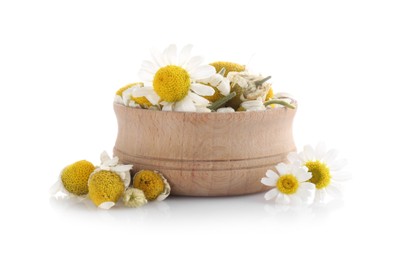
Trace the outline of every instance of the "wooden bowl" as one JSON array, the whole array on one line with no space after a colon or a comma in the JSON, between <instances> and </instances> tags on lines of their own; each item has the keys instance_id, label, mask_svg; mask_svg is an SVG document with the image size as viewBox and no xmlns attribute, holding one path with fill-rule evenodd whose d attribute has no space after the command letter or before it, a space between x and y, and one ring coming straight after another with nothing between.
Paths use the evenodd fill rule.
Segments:
<instances>
[{"instance_id":1,"label":"wooden bowl","mask_svg":"<svg viewBox=\"0 0 407 260\"><path fill-rule=\"evenodd\" d=\"M222 196L247 194L265 191L269 188L260 183L261 178L265 176L265 172L269 169L273 169L276 164L285 161L288 153L296 150L292 134L292 123L296 110L284 108L278 108L262 111L226 113L203 113L169 112L140 109L128 107L118 104L113 104L118 123L118 135L114 149L114 153L123 163L132 164L134 172L144 169L158 170L166 177L171 186L171 194L176 195L201 196Z\"/></svg>"}]
</instances>

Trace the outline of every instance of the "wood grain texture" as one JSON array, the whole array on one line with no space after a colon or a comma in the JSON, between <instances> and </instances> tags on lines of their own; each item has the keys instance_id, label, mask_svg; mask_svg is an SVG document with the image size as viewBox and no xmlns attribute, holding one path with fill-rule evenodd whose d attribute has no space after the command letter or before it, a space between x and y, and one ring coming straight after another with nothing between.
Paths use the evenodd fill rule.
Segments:
<instances>
[{"instance_id":1,"label":"wood grain texture","mask_svg":"<svg viewBox=\"0 0 407 260\"><path fill-rule=\"evenodd\" d=\"M138 109L114 104L114 108L118 123L118 133L114 153L124 163L133 164L133 171L144 169L159 170L168 180L172 188L171 194L177 195L200 196L223 196L248 194L264 191L269 188L260 183L261 178L265 176L266 169L273 169L276 164L285 160L288 153L296 150L292 134L292 123L296 110L279 108L263 111L227 113L200 113L168 112Z\"/></svg>"}]
</instances>

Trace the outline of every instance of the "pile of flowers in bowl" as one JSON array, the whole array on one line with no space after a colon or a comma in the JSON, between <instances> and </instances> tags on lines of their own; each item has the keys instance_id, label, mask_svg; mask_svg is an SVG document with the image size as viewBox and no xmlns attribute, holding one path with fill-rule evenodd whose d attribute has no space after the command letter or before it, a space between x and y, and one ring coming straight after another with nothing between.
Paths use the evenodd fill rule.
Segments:
<instances>
[{"instance_id":1,"label":"pile of flowers in bowl","mask_svg":"<svg viewBox=\"0 0 407 260\"><path fill-rule=\"evenodd\" d=\"M204 64L202 56L191 56L192 46L188 44L178 52L176 45L170 45L162 52L152 51L152 59L143 61L139 73L140 80L125 86L116 91L114 103L133 108L164 111L206 113L238 113L252 111L262 111L279 107L294 109L296 104L292 96L286 93L274 93L272 85L269 81L271 77L248 71L245 65L232 62L221 61ZM109 209L118 204L130 207L140 207L151 201L161 201L167 198L171 191L170 182L156 169L145 169L132 173L133 165L120 164L118 156L112 158L104 151L100 156L101 161L98 167L85 159L64 167L51 191L53 195L61 194L81 199L90 199L98 208ZM341 182L350 177L341 171L344 165L344 160L338 160L336 150L327 150L324 144L318 144L315 148L306 145L303 151L290 153L285 160L266 172L265 177L258 181L270 189L265 194L265 199L284 204L306 203L310 201L324 201L327 195L336 196L341 193Z\"/></svg>"}]
</instances>

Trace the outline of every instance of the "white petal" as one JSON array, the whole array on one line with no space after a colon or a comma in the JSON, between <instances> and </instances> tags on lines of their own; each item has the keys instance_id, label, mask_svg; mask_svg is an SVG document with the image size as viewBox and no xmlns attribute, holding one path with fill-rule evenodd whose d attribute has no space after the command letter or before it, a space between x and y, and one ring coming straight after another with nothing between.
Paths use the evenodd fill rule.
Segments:
<instances>
[{"instance_id":1,"label":"white petal","mask_svg":"<svg viewBox=\"0 0 407 260\"><path fill-rule=\"evenodd\" d=\"M98 207L102 209L107 209L105 210L109 209L115 205L115 203L113 202L103 202L105 203L101 203Z\"/></svg>"},{"instance_id":2,"label":"white petal","mask_svg":"<svg viewBox=\"0 0 407 260\"><path fill-rule=\"evenodd\" d=\"M300 161L300 159L297 153L295 152L290 152L287 156L287 160L288 158L289 162L294 163L292 162Z\"/></svg>"},{"instance_id":3,"label":"white petal","mask_svg":"<svg viewBox=\"0 0 407 260\"><path fill-rule=\"evenodd\" d=\"M267 186L275 187L276 185L277 179L279 178L267 178L263 177L261 180L261 183Z\"/></svg>"},{"instance_id":4,"label":"white petal","mask_svg":"<svg viewBox=\"0 0 407 260\"><path fill-rule=\"evenodd\" d=\"M112 167L112 171L119 172L126 172L131 170L133 166L131 165L120 165L122 164L118 165L114 167Z\"/></svg>"},{"instance_id":5,"label":"white petal","mask_svg":"<svg viewBox=\"0 0 407 260\"><path fill-rule=\"evenodd\" d=\"M221 94L225 96L229 94L230 92L230 82L227 80L223 80L225 81L221 81L219 85L217 87Z\"/></svg>"},{"instance_id":6,"label":"white petal","mask_svg":"<svg viewBox=\"0 0 407 260\"><path fill-rule=\"evenodd\" d=\"M151 95L155 93L153 87L147 86L149 87L135 88L133 90L132 95L135 97L143 97L149 95Z\"/></svg>"},{"instance_id":7,"label":"white petal","mask_svg":"<svg viewBox=\"0 0 407 260\"><path fill-rule=\"evenodd\" d=\"M103 151L100 156L101 163L104 164L102 163L107 162L111 160L111 159L107 152L105 151Z\"/></svg>"},{"instance_id":8,"label":"white petal","mask_svg":"<svg viewBox=\"0 0 407 260\"><path fill-rule=\"evenodd\" d=\"M294 174L298 180L298 181L303 182L307 181L307 180L311 179L312 175L313 174L307 171L303 168L297 168L294 170Z\"/></svg>"},{"instance_id":9,"label":"white petal","mask_svg":"<svg viewBox=\"0 0 407 260\"><path fill-rule=\"evenodd\" d=\"M291 205L300 205L302 203L303 199L302 197L297 194L293 194L289 196Z\"/></svg>"},{"instance_id":10,"label":"white petal","mask_svg":"<svg viewBox=\"0 0 407 260\"><path fill-rule=\"evenodd\" d=\"M187 95L184 99L180 101L175 103L174 111L187 112L195 112L196 110L196 108L191 98Z\"/></svg>"},{"instance_id":11,"label":"white petal","mask_svg":"<svg viewBox=\"0 0 407 260\"><path fill-rule=\"evenodd\" d=\"M177 64L178 60L177 59L177 49L176 45L172 44L171 44L164 50L163 54L163 58L166 60L167 64L173 64L171 65Z\"/></svg>"},{"instance_id":12,"label":"white petal","mask_svg":"<svg viewBox=\"0 0 407 260\"><path fill-rule=\"evenodd\" d=\"M174 103L172 102L161 102L162 106L163 104L162 111L173 111L173 109Z\"/></svg>"},{"instance_id":13,"label":"white petal","mask_svg":"<svg viewBox=\"0 0 407 260\"><path fill-rule=\"evenodd\" d=\"M304 199L304 201L308 199L312 195L312 191L304 188L300 186L297 191L298 196L300 196L303 201Z\"/></svg>"},{"instance_id":14,"label":"white petal","mask_svg":"<svg viewBox=\"0 0 407 260\"><path fill-rule=\"evenodd\" d=\"M189 60L192 48L193 48L193 45L189 44L189 45L184 46L180 53L179 55L179 59L178 64L183 67L188 60Z\"/></svg>"},{"instance_id":15,"label":"white petal","mask_svg":"<svg viewBox=\"0 0 407 260\"><path fill-rule=\"evenodd\" d=\"M125 105L125 104L122 97L118 95L115 95L114 100L115 103Z\"/></svg>"},{"instance_id":16,"label":"white petal","mask_svg":"<svg viewBox=\"0 0 407 260\"><path fill-rule=\"evenodd\" d=\"M280 163L275 166L280 175L288 174L290 173L289 171L289 167L284 163Z\"/></svg>"},{"instance_id":17,"label":"white petal","mask_svg":"<svg viewBox=\"0 0 407 260\"><path fill-rule=\"evenodd\" d=\"M154 48L153 47L150 51L151 53L151 57L152 55L153 60L157 66L158 67L163 67L167 65L165 61L163 59L161 52Z\"/></svg>"},{"instance_id":18,"label":"white petal","mask_svg":"<svg viewBox=\"0 0 407 260\"><path fill-rule=\"evenodd\" d=\"M204 59L202 57L198 56L195 56L191 58L184 66L188 72L195 70L203 61Z\"/></svg>"},{"instance_id":19,"label":"white petal","mask_svg":"<svg viewBox=\"0 0 407 260\"><path fill-rule=\"evenodd\" d=\"M316 189L315 194L315 196L314 201L318 203L321 203L325 201L326 197L326 193L325 189Z\"/></svg>"},{"instance_id":20,"label":"white petal","mask_svg":"<svg viewBox=\"0 0 407 260\"><path fill-rule=\"evenodd\" d=\"M266 175L267 177L272 178L278 179L280 176L275 172L271 170L267 170Z\"/></svg>"},{"instance_id":21,"label":"white petal","mask_svg":"<svg viewBox=\"0 0 407 260\"><path fill-rule=\"evenodd\" d=\"M320 160L321 160L326 153L326 146L324 142L321 142L317 144L315 151L315 159Z\"/></svg>"},{"instance_id":22,"label":"white petal","mask_svg":"<svg viewBox=\"0 0 407 260\"><path fill-rule=\"evenodd\" d=\"M322 161L328 164L329 165L333 163L338 154L338 151L334 149L329 150L321 159L321 161Z\"/></svg>"},{"instance_id":23,"label":"white petal","mask_svg":"<svg viewBox=\"0 0 407 260\"><path fill-rule=\"evenodd\" d=\"M154 75L158 69L158 67L154 63L150 61L144 60L142 63L141 68L146 71L149 72L149 73Z\"/></svg>"},{"instance_id":24,"label":"white petal","mask_svg":"<svg viewBox=\"0 0 407 260\"><path fill-rule=\"evenodd\" d=\"M302 189L310 190L314 190L315 188L315 184L308 182L304 182L300 184L300 187L304 188Z\"/></svg>"},{"instance_id":25,"label":"white petal","mask_svg":"<svg viewBox=\"0 0 407 260\"><path fill-rule=\"evenodd\" d=\"M191 84L191 89L197 94L203 96L212 96L215 92L215 90L211 87L201 84L197 83L193 83L195 84Z\"/></svg>"},{"instance_id":26,"label":"white petal","mask_svg":"<svg viewBox=\"0 0 407 260\"><path fill-rule=\"evenodd\" d=\"M315 154L314 150L310 145L306 145L305 147L304 145L304 151L303 149L304 156L306 161L311 161L315 159Z\"/></svg>"},{"instance_id":27,"label":"white petal","mask_svg":"<svg viewBox=\"0 0 407 260\"><path fill-rule=\"evenodd\" d=\"M232 113L236 111L231 107L223 107L216 110L218 111L215 112L224 113Z\"/></svg>"},{"instance_id":28,"label":"white petal","mask_svg":"<svg viewBox=\"0 0 407 260\"><path fill-rule=\"evenodd\" d=\"M265 196L264 196L266 200L271 200L275 198L277 196L278 192L276 188L274 189L272 189L266 193L265 192Z\"/></svg>"},{"instance_id":29,"label":"white petal","mask_svg":"<svg viewBox=\"0 0 407 260\"><path fill-rule=\"evenodd\" d=\"M209 101L206 99L192 92L189 92L188 95L192 100L192 101L198 105L202 105L205 106L209 104Z\"/></svg>"},{"instance_id":30,"label":"white petal","mask_svg":"<svg viewBox=\"0 0 407 260\"><path fill-rule=\"evenodd\" d=\"M328 165L331 171L337 171L341 170L346 164L348 162L344 159L335 161L330 165Z\"/></svg>"},{"instance_id":31,"label":"white petal","mask_svg":"<svg viewBox=\"0 0 407 260\"><path fill-rule=\"evenodd\" d=\"M279 193L277 196L276 201L276 203L283 204L289 204L290 200L289 196L288 196L284 194Z\"/></svg>"},{"instance_id":32,"label":"white petal","mask_svg":"<svg viewBox=\"0 0 407 260\"><path fill-rule=\"evenodd\" d=\"M60 177L58 177L58 181L55 182L51 187L49 191L50 195L53 196L54 196L59 192L63 191L63 185L61 181Z\"/></svg>"},{"instance_id":33,"label":"white petal","mask_svg":"<svg viewBox=\"0 0 407 260\"><path fill-rule=\"evenodd\" d=\"M216 74L216 70L213 66L209 65L202 65L193 70L190 70L190 73L191 79L196 80L202 79L210 77L215 74Z\"/></svg>"},{"instance_id":34,"label":"white petal","mask_svg":"<svg viewBox=\"0 0 407 260\"><path fill-rule=\"evenodd\" d=\"M203 113L211 113L212 111L208 108L204 106L196 106L196 112Z\"/></svg>"},{"instance_id":35,"label":"white petal","mask_svg":"<svg viewBox=\"0 0 407 260\"><path fill-rule=\"evenodd\" d=\"M154 92L154 93L145 96L150 103L154 105L158 105L159 102L161 98Z\"/></svg>"}]
</instances>

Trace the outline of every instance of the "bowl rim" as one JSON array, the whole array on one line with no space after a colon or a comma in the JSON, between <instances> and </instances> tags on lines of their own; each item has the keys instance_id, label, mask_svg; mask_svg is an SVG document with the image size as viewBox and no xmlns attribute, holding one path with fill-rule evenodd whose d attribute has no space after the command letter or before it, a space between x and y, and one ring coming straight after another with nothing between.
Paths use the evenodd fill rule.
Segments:
<instances>
[{"instance_id":1,"label":"bowl rim","mask_svg":"<svg viewBox=\"0 0 407 260\"><path fill-rule=\"evenodd\" d=\"M259 115L264 114L264 115L269 113L274 114L288 112L296 112L298 108L298 104L296 100L292 100L292 104L295 105L295 109L291 109L284 107L280 107L274 108L258 111L247 111L223 112L225 113L219 112L193 112L171 111L166 111L140 108L127 106L119 103L113 102L114 107L118 107L135 111L143 113L152 113L150 114L158 113L162 115L181 115L193 117L203 117L201 116L210 117L220 117L225 116L229 118L232 117L245 117L248 115L252 115L254 114Z\"/></svg>"}]
</instances>

